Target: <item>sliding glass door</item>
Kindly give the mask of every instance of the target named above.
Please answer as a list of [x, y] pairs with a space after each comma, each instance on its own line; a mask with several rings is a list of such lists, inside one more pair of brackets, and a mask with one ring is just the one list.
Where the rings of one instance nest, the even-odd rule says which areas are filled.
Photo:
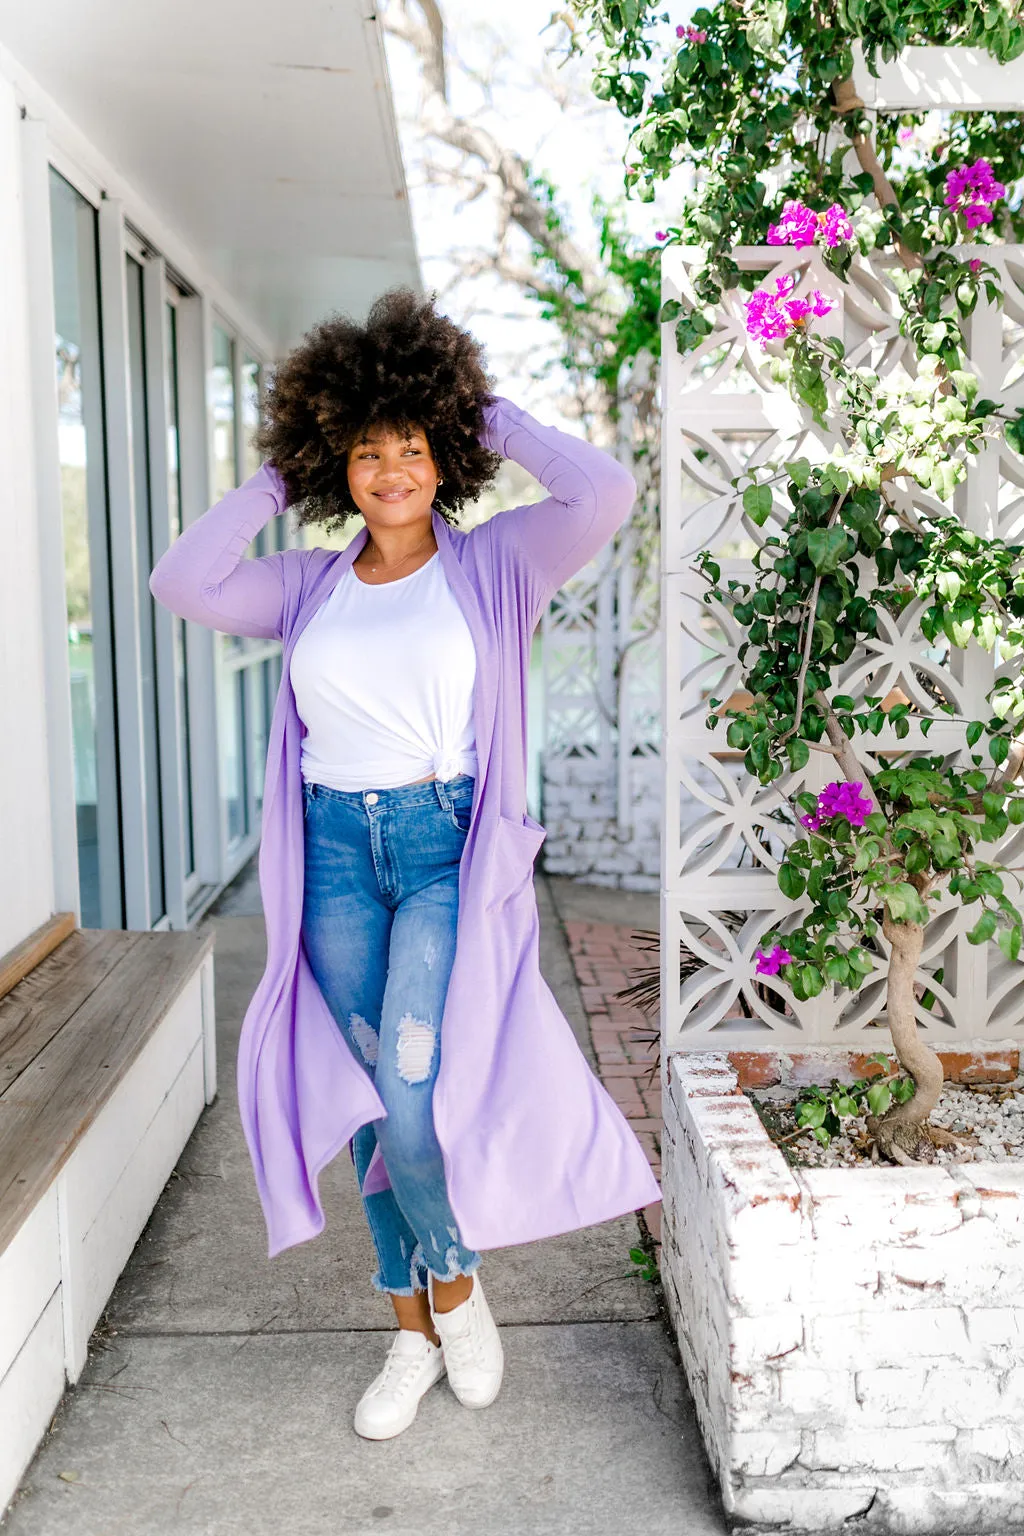
[[[182, 295], [170, 283], [164, 302], [165, 337], [164, 342], [168, 490], [170, 537], [171, 541], [177, 538], [182, 528], [179, 345], [178, 305]], [[181, 799], [181, 820], [184, 849], [184, 872], [187, 892], [196, 884], [189, 682], [184, 621], [176, 616], [173, 620], [175, 685], [177, 696], [178, 740], [179, 761], [178, 770]]]
[[50, 196], [55, 322], [55, 348], [68, 651], [70, 679], [79, 882], [83, 927], [121, 927], [124, 917], [110, 578], [110, 561], [100, 320], [97, 214], [94, 208], [58, 172], [50, 171]]
[[131, 429], [133, 502], [134, 506], [142, 705], [142, 727], [148, 867], [149, 924], [154, 926], [166, 913], [163, 807], [160, 770], [161, 754], [159, 688], [154, 603], [147, 584], [154, 562], [154, 499], [151, 494], [144, 290], [144, 270], [142, 264], [129, 254], [126, 261], [127, 327]]
[[[148, 588], [153, 566], [187, 525], [259, 467], [252, 440], [259, 419], [264, 367], [248, 343], [129, 226], [114, 203], [97, 206], [59, 172], [50, 169], [50, 203], [54, 291], [54, 358], [60, 467], [65, 609], [75, 805], [75, 853], [64, 834], [55, 846], [76, 856], [82, 926], [147, 928], [186, 925], [253, 851], [262, 805], [263, 774], [273, 696], [280, 673], [280, 644], [216, 634], [181, 621], [156, 604]], [[276, 518], [247, 552], [250, 558], [278, 552], [286, 529]]]

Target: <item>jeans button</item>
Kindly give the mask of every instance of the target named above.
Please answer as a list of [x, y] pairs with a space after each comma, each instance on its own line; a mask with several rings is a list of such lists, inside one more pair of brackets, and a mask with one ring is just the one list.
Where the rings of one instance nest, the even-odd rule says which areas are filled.
[[366, 804], [371, 805], [376, 804], [379, 798], [378, 794], [375, 792], [368, 792], [365, 797]]

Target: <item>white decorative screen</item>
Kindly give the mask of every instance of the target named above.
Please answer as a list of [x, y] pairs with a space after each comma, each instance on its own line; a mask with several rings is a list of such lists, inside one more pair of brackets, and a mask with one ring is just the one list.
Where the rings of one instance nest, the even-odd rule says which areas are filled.
[[[698, 551], [710, 549], [727, 577], [746, 578], [755, 549], [781, 522], [773, 518], [760, 530], [743, 517], [741, 498], [729, 482], [746, 468], [796, 457], [820, 458], [831, 441], [768, 375], [760, 345], [746, 336], [742, 306], [746, 293], [728, 295], [714, 331], [694, 353], [679, 357], [671, 323], [663, 330], [662, 563], [665, 664], [662, 865], [662, 1031], [664, 1049], [757, 1048], [831, 1042], [880, 1048], [873, 1026], [884, 1022], [884, 988], [876, 972], [855, 996], [828, 990], [809, 1002], [797, 1002], [779, 978], [754, 978], [754, 953], [764, 932], [796, 910], [779, 891], [776, 874], [781, 851], [795, 831], [780, 788], [817, 790], [837, 773], [830, 757], [815, 752], [804, 771], [764, 789], [725, 743], [726, 719], [711, 732], [706, 727], [709, 697], [740, 703], [739, 635], [727, 612], [702, 601], [708, 585], [692, 568]], [[1007, 963], [995, 945], [968, 946], [965, 936], [978, 914], [947, 897], [928, 928], [919, 989], [919, 1022], [934, 1042], [1024, 1034], [1024, 967]], [[897, 620], [880, 612], [878, 640], [842, 673], [840, 693], [885, 696], [897, 687], [923, 712], [943, 697], [968, 719], [989, 717], [985, 696], [994, 679], [992, 657], [977, 648], [949, 653], [928, 645], [917, 626], [921, 604], [912, 604]], [[766, 283], [790, 270], [798, 276], [798, 294], [817, 287], [836, 301], [837, 309], [816, 324], [820, 333], [842, 335], [854, 364], [869, 364], [885, 375], [907, 356], [884, 266], [855, 265], [845, 285], [824, 268], [816, 250], [769, 247], [737, 250], [740, 269], [763, 272]], [[986, 247], [983, 255], [1001, 271], [1006, 307], [981, 304], [969, 323], [970, 366], [980, 379], [980, 397], [1024, 404], [1024, 251], [1018, 247]], [[1024, 542], [1024, 463], [1000, 441], [984, 448], [948, 508], [916, 489], [897, 491], [897, 509], [913, 523], [917, 509], [954, 512], [971, 528]], [[854, 740], [861, 759], [873, 768], [880, 753], [960, 751], [963, 726], [940, 715], [926, 742], [917, 724], [902, 743], [890, 732]], [[693, 303], [691, 279], [701, 253], [676, 248], [663, 257], [663, 298]], [[996, 855], [1012, 866], [1024, 866], [1024, 830], [1016, 828]], [[680, 981], [681, 956], [689, 973]]]

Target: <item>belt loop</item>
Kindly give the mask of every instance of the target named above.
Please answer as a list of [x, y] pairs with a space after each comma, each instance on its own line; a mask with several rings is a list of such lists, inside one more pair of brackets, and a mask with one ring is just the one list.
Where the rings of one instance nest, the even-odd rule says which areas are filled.
[[451, 802], [450, 797], [440, 777], [438, 776], [432, 780], [440, 807], [447, 812], [451, 810]]

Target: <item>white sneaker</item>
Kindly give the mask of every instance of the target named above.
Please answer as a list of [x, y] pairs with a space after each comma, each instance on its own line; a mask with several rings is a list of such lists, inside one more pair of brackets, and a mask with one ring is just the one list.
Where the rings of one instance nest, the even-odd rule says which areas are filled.
[[402, 1432], [414, 1421], [421, 1396], [446, 1372], [442, 1350], [419, 1331], [400, 1329], [389, 1349], [384, 1368], [366, 1390], [355, 1409], [354, 1428], [361, 1437], [377, 1440], [389, 1438]]
[[449, 1382], [457, 1398], [463, 1405], [476, 1408], [486, 1407], [496, 1398], [502, 1382], [504, 1359], [501, 1341], [477, 1274], [472, 1275], [472, 1290], [466, 1300], [450, 1311], [437, 1313], [433, 1308], [433, 1275], [428, 1269], [428, 1292], [434, 1325], [440, 1339]]

